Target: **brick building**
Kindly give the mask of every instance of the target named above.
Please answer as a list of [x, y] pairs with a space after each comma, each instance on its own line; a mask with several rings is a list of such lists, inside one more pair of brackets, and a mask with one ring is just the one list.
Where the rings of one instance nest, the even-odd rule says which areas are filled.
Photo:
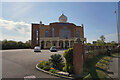
[[56, 48], [66, 48], [73, 47], [73, 43], [78, 39], [76, 38], [80, 38], [80, 39], [84, 44], [84, 40], [85, 42], [86, 40], [84, 37], [84, 33], [83, 24], [80, 26], [76, 26], [75, 24], [67, 22], [67, 18], [63, 13], [59, 18], [59, 22], [55, 22], [51, 23], [48, 25], [41, 24], [43, 23], [40, 20], [40, 24], [38, 24], [32, 23], [31, 43], [31, 48], [34, 48], [36, 46], [41, 46], [41, 48], [50, 48], [52, 46], [56, 46]]

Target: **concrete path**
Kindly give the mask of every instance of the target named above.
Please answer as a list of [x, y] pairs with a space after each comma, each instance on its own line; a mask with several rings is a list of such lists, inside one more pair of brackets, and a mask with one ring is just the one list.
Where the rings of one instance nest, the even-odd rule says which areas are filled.
[[108, 71], [112, 73], [108, 74], [110, 77], [114, 79], [115, 78], [119, 78], [120, 80], [120, 55], [116, 57], [115, 57], [111, 60], [109, 65], [108, 68], [109, 68]]

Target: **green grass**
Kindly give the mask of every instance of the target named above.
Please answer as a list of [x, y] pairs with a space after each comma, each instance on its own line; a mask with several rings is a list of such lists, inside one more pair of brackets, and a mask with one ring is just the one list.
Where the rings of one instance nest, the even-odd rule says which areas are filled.
[[98, 77], [101, 78], [106, 78], [107, 76], [107, 74], [101, 70], [96, 70], [97, 72]]
[[84, 79], [89, 78], [96, 78], [100, 80], [101, 79], [102, 80], [107, 78], [107, 67], [109, 63], [109, 62], [112, 58], [113, 57], [119, 55], [120, 53], [112, 53], [111, 56], [108, 56], [104, 54], [98, 56], [94, 56], [93, 58], [87, 60], [83, 65], [83, 75], [87, 75], [84, 77]]
[[98, 67], [102, 69], [107, 70], [107, 65], [108, 67], [109, 61], [110, 61], [112, 57], [108, 56], [106, 56], [104, 57], [97, 62], [96, 65]]
[[[104, 78], [106, 78], [107, 75], [102, 71], [100, 70], [96, 70], [96, 72], [99, 78], [101, 78], [101, 80]], [[88, 75], [83, 78], [84, 79], [93, 78], [90, 73]]]

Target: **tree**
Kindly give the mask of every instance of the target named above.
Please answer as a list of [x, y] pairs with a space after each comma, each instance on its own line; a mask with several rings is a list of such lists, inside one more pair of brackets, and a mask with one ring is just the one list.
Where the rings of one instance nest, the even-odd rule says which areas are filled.
[[103, 42], [101, 40], [97, 40], [96, 46], [97, 45], [98, 46], [103, 45]]
[[91, 45], [91, 43], [85, 43], [85, 45]]
[[103, 43], [104, 43], [105, 39], [104, 35], [101, 35], [100, 38]]
[[118, 45], [115, 41], [111, 41], [111, 45]]
[[29, 40], [25, 42], [25, 44], [26, 48], [30, 48], [31, 44], [31, 40]]

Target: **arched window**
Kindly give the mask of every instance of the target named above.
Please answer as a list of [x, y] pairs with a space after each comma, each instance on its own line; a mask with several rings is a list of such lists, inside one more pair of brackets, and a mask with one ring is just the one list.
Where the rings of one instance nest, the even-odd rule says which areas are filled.
[[66, 27], [62, 28], [64, 29], [63, 36], [65, 39], [67, 36], [67, 28]]
[[46, 30], [45, 33], [45, 37], [49, 37], [49, 30]]
[[63, 37], [62, 33], [62, 29], [60, 29], [60, 33], [59, 34], [61, 39]]
[[77, 31], [77, 38], [80, 38], [80, 33], [81, 32]]
[[52, 37], [54, 37], [54, 28], [52, 28]]
[[68, 30], [68, 38], [70, 38], [70, 30]]
[[36, 43], [38, 46], [38, 28], [36, 31], [36, 41], [37, 39]]
[[60, 38], [70, 38], [70, 30], [67, 30], [67, 27], [63, 27], [63, 29], [60, 29], [60, 34], [59, 32]]

